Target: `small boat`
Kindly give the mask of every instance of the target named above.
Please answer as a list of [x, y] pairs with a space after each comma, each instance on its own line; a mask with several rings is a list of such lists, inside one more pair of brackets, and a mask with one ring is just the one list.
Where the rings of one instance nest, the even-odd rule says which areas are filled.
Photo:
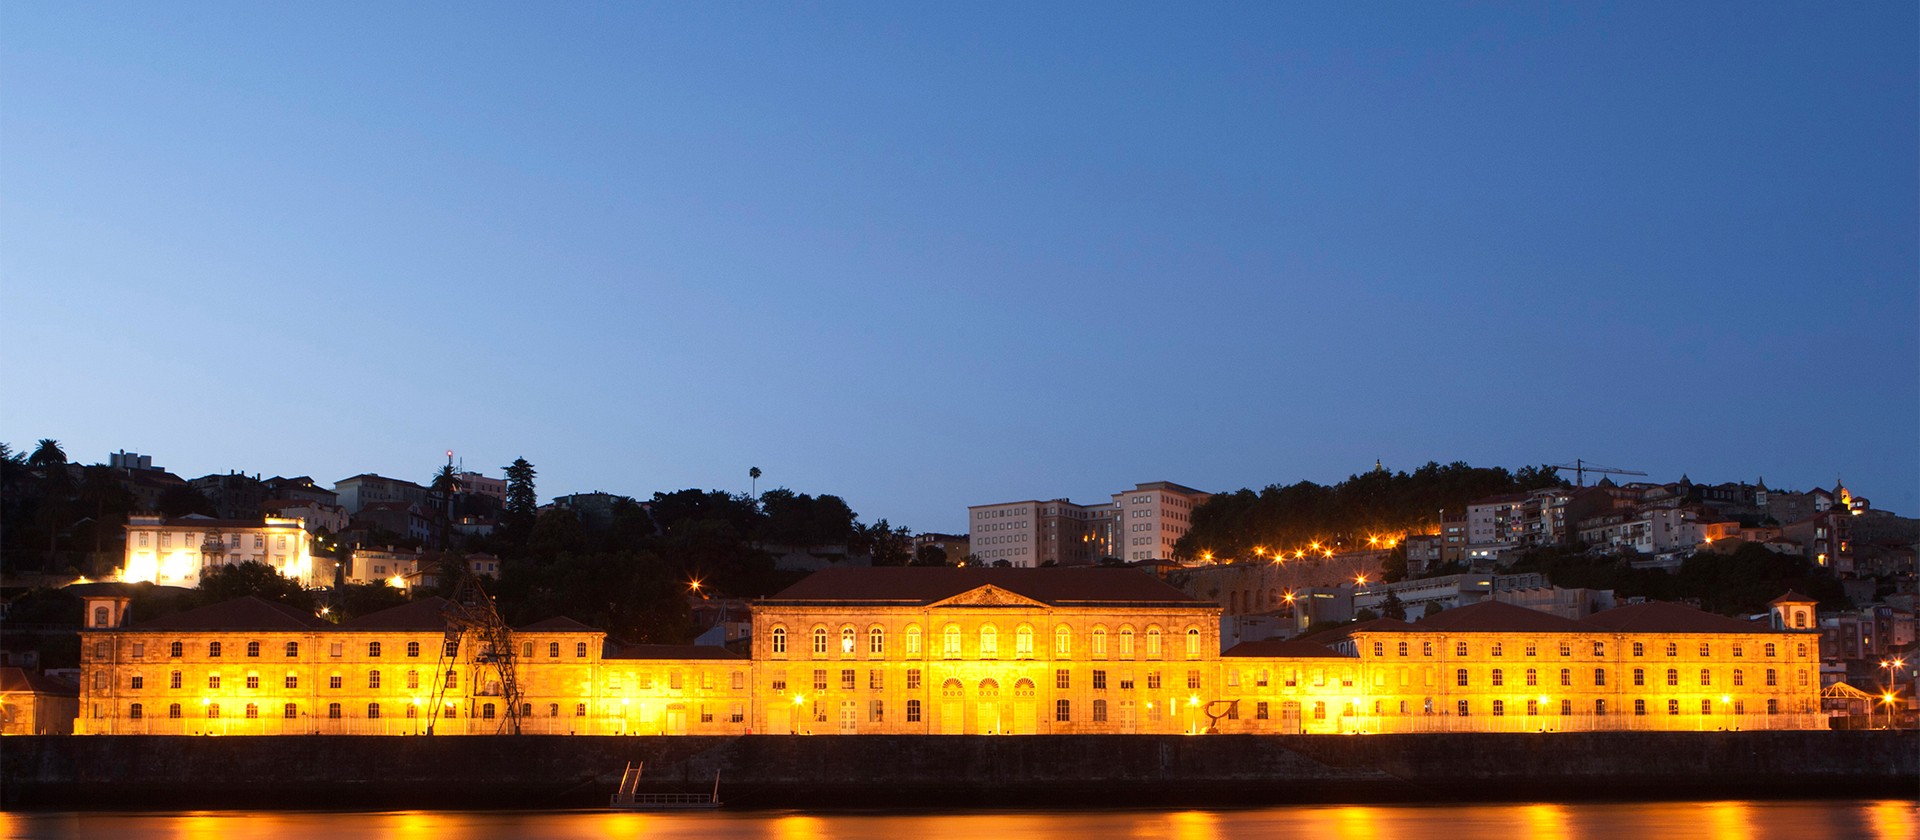
[[712, 794], [669, 793], [665, 794], [642, 794], [637, 792], [644, 766], [644, 762], [638, 764], [628, 763], [623, 773], [618, 790], [610, 799], [609, 808], [627, 810], [678, 810], [717, 809], [721, 804], [718, 798], [719, 774], [717, 770]]

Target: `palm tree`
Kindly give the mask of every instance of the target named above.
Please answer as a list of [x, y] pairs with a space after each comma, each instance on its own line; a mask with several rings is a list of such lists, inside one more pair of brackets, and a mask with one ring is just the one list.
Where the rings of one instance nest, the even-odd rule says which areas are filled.
[[29, 467], [40, 470], [43, 481], [43, 507], [40, 512], [48, 531], [47, 554], [44, 569], [52, 568], [57, 552], [57, 541], [60, 529], [67, 519], [71, 490], [71, 481], [66, 468], [67, 457], [56, 439], [40, 439], [34, 452], [29, 455], [26, 462]]
[[752, 481], [750, 493], [757, 499], [757, 479], [763, 474], [760, 468], [756, 467], [750, 467], [749, 474]]
[[441, 518], [441, 530], [440, 539], [442, 548], [447, 548], [451, 521], [454, 517], [453, 509], [456, 495], [461, 491], [461, 483], [454, 466], [450, 463], [438, 470], [430, 483], [430, 490], [441, 502], [438, 512]]

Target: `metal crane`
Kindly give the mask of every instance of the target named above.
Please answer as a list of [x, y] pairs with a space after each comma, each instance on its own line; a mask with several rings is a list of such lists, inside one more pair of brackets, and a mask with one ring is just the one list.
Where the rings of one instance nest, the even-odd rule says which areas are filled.
[[1592, 465], [1577, 458], [1573, 464], [1550, 465], [1551, 470], [1574, 470], [1576, 474], [1576, 486], [1584, 486], [1584, 475], [1588, 473], [1639, 476], [1647, 476], [1645, 472], [1612, 468]]
[[[426, 732], [433, 735], [436, 721], [443, 715], [450, 674], [464, 651], [468, 674], [468, 716], [473, 717], [476, 697], [499, 697], [505, 706], [497, 732], [520, 735], [521, 694], [516, 679], [516, 649], [511, 629], [498, 615], [491, 597], [487, 595], [463, 557], [450, 553], [442, 556], [439, 566], [441, 576], [457, 580], [453, 594], [443, 612], [446, 625]], [[490, 682], [483, 679], [489, 675], [496, 678]]]

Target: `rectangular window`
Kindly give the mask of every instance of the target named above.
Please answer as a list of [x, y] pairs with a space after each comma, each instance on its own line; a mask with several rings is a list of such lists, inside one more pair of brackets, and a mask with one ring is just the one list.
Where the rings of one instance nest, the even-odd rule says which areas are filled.
[[1256, 704], [1256, 719], [1261, 720], [1266, 720], [1270, 719], [1269, 714], [1269, 703], [1266, 701], [1258, 701]]
[[911, 723], [916, 723], [921, 721], [921, 701], [917, 699], [910, 699], [907, 702], [906, 720]]
[[827, 671], [824, 669], [814, 669], [812, 676], [813, 690], [817, 692], [821, 692], [827, 690]]
[[1193, 690], [1197, 690], [1201, 688], [1201, 672], [1198, 670], [1189, 670], [1187, 673], [1187, 687]]
[[1093, 689], [1098, 690], [1105, 690], [1107, 687], [1107, 672], [1104, 670], [1094, 670], [1092, 676]]
[[1066, 690], [1070, 688], [1070, 671], [1066, 669], [1056, 669], [1056, 689], [1062, 690]]
[[1147, 688], [1153, 690], [1157, 690], [1161, 688], [1160, 672], [1156, 671], [1149, 671], [1147, 681]]
[[850, 691], [854, 689], [856, 684], [856, 671], [853, 669], [843, 669], [840, 673], [840, 688], [845, 691]]
[[910, 690], [917, 690], [921, 688], [922, 671], [916, 668], [907, 670], [907, 688]]
[[770, 690], [777, 692], [785, 691], [787, 687], [786, 676], [785, 671], [773, 671], [770, 676]]

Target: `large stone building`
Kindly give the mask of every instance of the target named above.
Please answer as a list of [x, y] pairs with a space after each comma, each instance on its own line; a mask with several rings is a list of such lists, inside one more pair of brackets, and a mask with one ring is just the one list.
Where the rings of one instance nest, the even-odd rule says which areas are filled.
[[1212, 495], [1171, 482], [1138, 483], [1133, 489], [1113, 494], [1110, 502], [1083, 506], [1061, 498], [1044, 501], [1034, 500], [970, 506], [968, 516], [973, 552], [982, 563], [1024, 567], [1089, 565], [1106, 558], [1138, 561], [1171, 559], [1175, 543], [1191, 529], [1192, 512]]
[[1414, 622], [1371, 621], [1295, 642], [1248, 642], [1220, 651], [1220, 608], [1136, 571], [1111, 568], [920, 568], [827, 569], [755, 605], [750, 660], [713, 647], [619, 646], [594, 629], [560, 617], [516, 629], [512, 655], [444, 645], [444, 601], [425, 599], [336, 625], [288, 607], [248, 598], [134, 624], [127, 621], [125, 599], [110, 595], [88, 599], [78, 733], [417, 733], [432, 719], [438, 733], [494, 733], [506, 725], [506, 693], [492, 659], [508, 661], [520, 688], [520, 729], [544, 734], [1051, 734], [1788, 729], [1819, 728], [1819, 629], [1791, 630], [1715, 616], [1675, 604], [1641, 604], [1603, 611], [1575, 621], [1491, 600]]

